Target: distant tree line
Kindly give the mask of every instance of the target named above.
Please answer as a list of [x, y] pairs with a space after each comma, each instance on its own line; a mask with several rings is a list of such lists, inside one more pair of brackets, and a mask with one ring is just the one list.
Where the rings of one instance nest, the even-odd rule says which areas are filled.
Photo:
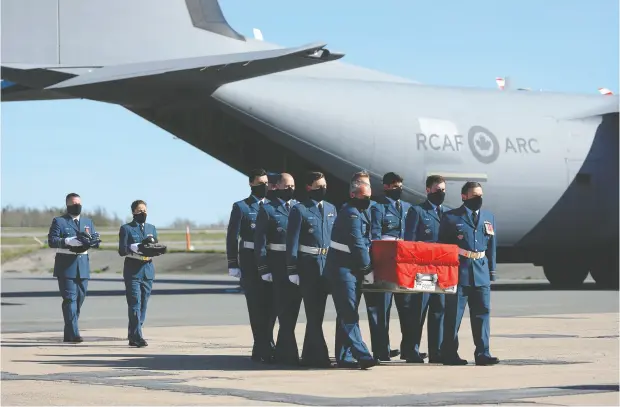
[[[50, 226], [53, 217], [60, 216], [66, 212], [66, 208], [62, 207], [53, 207], [41, 209], [6, 206], [2, 208], [1, 221], [1, 227], [39, 227], [46, 228]], [[130, 216], [123, 220], [115, 214], [111, 215], [103, 208], [98, 207], [93, 211], [83, 211], [84, 216], [92, 219], [96, 227], [117, 227], [132, 220]], [[221, 229], [226, 228], [227, 224], [223, 219], [216, 223], [212, 223], [208, 224], [195, 222], [188, 219], [177, 218], [171, 225], [161, 227], [165, 227], [175, 229], [184, 229], [187, 225], [192, 229]]]
[[[41, 209], [21, 207], [6, 206], [2, 208], [1, 223], [1, 227], [49, 227], [53, 217], [59, 216], [67, 212], [65, 207], [53, 207]], [[122, 219], [115, 215], [109, 215], [105, 209], [99, 207], [92, 211], [83, 211], [83, 216], [91, 218], [96, 226], [104, 227], [119, 226], [124, 223]]]
[[225, 229], [227, 226], [227, 222], [221, 220], [215, 223], [198, 223], [194, 221], [188, 220], [190, 219], [176, 218], [168, 227], [172, 229], [185, 229], [187, 225], [192, 229]]

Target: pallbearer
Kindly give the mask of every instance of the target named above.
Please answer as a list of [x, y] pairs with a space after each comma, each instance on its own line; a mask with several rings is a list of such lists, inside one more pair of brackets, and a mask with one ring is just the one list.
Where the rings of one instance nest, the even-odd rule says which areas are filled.
[[[412, 315], [415, 321], [414, 328], [414, 334], [407, 346], [412, 350], [411, 354], [406, 358], [408, 363], [424, 363], [423, 357], [420, 352], [420, 343], [425, 319], [428, 311], [428, 324], [427, 328], [429, 359], [429, 363], [441, 363], [441, 357], [440, 347], [443, 339], [443, 330], [445, 299], [445, 294], [433, 293], [417, 293], [411, 295], [413, 308]], [[440, 221], [444, 211], [442, 206], [445, 196], [446, 185], [443, 177], [439, 175], [432, 175], [426, 178], [426, 186], [427, 200], [419, 205], [412, 206], [407, 217], [405, 236], [405, 240], [436, 243], [439, 237]]]
[[327, 186], [324, 175], [320, 172], [308, 172], [305, 179], [305, 187], [309, 197], [305, 200], [292, 208], [288, 221], [287, 238], [287, 271], [290, 277], [299, 281], [304, 304], [307, 322], [302, 354], [302, 364], [306, 366], [319, 367], [330, 367], [329, 355], [322, 328], [325, 311], [327, 297], [329, 293], [329, 282], [324, 274], [325, 262], [331, 239], [332, 228], [336, 219], [336, 209], [332, 204], [324, 200]]
[[475, 348], [474, 356], [476, 365], [491, 365], [499, 363], [499, 359], [490, 355], [490, 311], [491, 281], [495, 281], [496, 257], [496, 232], [494, 215], [482, 209], [483, 190], [478, 182], [466, 182], [462, 188], [461, 193], [463, 203], [461, 207], [444, 213], [440, 224], [439, 241], [442, 243], [459, 245], [459, 272], [457, 294], [446, 297], [446, 305], [444, 327], [444, 338], [441, 349], [444, 365], [464, 365], [468, 363], [458, 355], [458, 332], [466, 305], [470, 307], [470, 319]]
[[273, 284], [274, 304], [279, 323], [279, 329], [274, 353], [276, 362], [288, 365], [299, 365], [299, 358], [297, 344], [294, 331], [298, 316], [301, 303], [301, 295], [297, 276], [289, 276], [286, 267], [286, 240], [288, 220], [290, 211], [297, 201], [293, 199], [295, 187], [294, 178], [289, 173], [282, 173], [277, 186], [276, 194], [277, 198], [262, 206], [257, 217], [255, 237], [255, 255], [258, 272], [263, 280]]

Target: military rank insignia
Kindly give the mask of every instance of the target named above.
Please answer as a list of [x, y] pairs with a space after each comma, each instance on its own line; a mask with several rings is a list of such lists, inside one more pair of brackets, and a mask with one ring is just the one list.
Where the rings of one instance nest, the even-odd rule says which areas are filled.
[[493, 226], [490, 222], [486, 221], [484, 222], [485, 232], [485, 233], [489, 235], [494, 235], [494, 231]]

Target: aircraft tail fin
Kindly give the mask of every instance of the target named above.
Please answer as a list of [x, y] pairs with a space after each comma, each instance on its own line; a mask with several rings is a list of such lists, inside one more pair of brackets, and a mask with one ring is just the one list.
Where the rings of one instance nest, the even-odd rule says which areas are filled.
[[[147, 61], [158, 59], [169, 59], [248, 51], [248, 40], [229, 25], [217, 0], [116, 0], [94, 1], [67, 0], [1, 0], [1, 59], [4, 64], [28, 64], [41, 67], [58, 67], [99, 66]], [[258, 42], [251, 38], [251, 43]]]
[[70, 0], [1, 0], [1, 25], [2, 96], [4, 101], [58, 99], [60, 95], [42, 89], [71, 77], [66, 72], [79, 75], [101, 67], [159, 60], [169, 60], [246, 52], [279, 48], [259, 40], [244, 37], [230, 26], [224, 16], [218, 0], [116, 0], [94, 1]]

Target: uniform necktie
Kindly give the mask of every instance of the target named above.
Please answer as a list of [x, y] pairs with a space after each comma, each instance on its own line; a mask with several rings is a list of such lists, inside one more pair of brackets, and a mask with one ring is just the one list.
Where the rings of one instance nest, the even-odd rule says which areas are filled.
[[396, 208], [399, 214], [400, 214], [401, 210], [401, 205], [400, 200], [399, 200], [395, 202]]
[[290, 207], [290, 206], [289, 202], [286, 202], [285, 205], [287, 211], [289, 211]]
[[140, 224], [140, 228], [141, 232], [144, 232], [144, 224]]
[[477, 212], [473, 212], [472, 214], [474, 225], [475, 226], [477, 227], [478, 221], [478, 214]]
[[75, 224], [79, 231], [79, 221], [76, 217], [74, 220], [74, 222]]
[[319, 210], [322, 217], [324, 217], [323, 206], [321, 202], [319, 202], [318, 205]]
[[437, 206], [436, 209], [437, 214], [439, 218], [440, 220], [441, 218], [441, 210], [440, 206]]

